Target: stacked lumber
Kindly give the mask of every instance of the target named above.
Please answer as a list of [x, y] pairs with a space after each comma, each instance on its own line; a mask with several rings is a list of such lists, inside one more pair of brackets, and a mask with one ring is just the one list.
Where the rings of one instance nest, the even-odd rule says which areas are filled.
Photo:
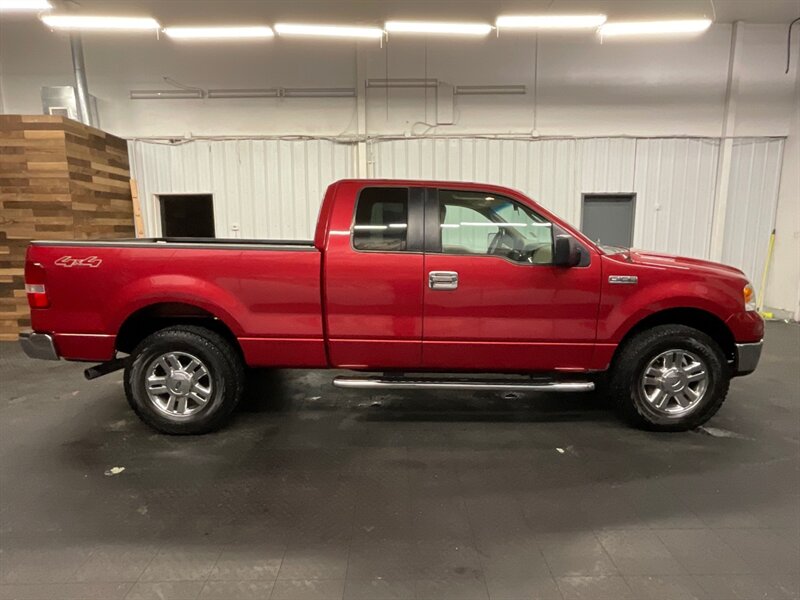
[[30, 325], [23, 278], [25, 250], [30, 241], [36, 239], [64, 240], [133, 237], [134, 230], [129, 167], [126, 142], [102, 131], [62, 117], [45, 115], [24, 116], [16, 115], [0, 115], [0, 340], [16, 339], [18, 332]]

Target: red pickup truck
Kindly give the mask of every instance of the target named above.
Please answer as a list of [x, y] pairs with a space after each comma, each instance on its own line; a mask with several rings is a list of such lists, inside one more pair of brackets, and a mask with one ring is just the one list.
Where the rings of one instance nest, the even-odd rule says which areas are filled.
[[101, 362], [85, 372], [89, 379], [124, 367], [125, 392], [132, 409], [150, 426], [170, 434], [204, 433], [223, 425], [243, 395], [246, 367], [331, 368], [378, 373], [335, 377], [335, 386], [355, 388], [523, 390], [569, 392], [604, 390], [629, 422], [652, 430], [686, 430], [708, 421], [724, 401], [732, 377], [754, 371], [760, 357], [764, 326], [755, 306], [753, 290], [740, 270], [710, 262], [598, 245], [524, 195], [504, 187], [467, 183], [389, 180], [341, 180], [327, 188], [313, 242], [197, 239], [144, 239], [111, 241], [33, 242], [26, 257], [25, 278], [33, 331], [21, 334], [21, 344], [29, 357]]

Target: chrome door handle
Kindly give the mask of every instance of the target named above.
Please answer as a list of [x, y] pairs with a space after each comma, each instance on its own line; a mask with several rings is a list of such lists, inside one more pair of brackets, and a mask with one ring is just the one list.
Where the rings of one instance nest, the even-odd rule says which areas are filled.
[[429, 288], [435, 290], [454, 290], [458, 288], [458, 273], [451, 271], [431, 271], [429, 274]]

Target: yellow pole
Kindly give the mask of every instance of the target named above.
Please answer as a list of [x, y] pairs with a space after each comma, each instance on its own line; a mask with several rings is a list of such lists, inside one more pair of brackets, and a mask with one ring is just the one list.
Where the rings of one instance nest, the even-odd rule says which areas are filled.
[[775, 237], [775, 229], [773, 229], [770, 236], [768, 251], [764, 265], [761, 282], [759, 289], [759, 298], [757, 304], [757, 310], [762, 313], [762, 315], [768, 318], [773, 317], [772, 313], [765, 313], [762, 311], [765, 294], [765, 291], [769, 268], [774, 247]]

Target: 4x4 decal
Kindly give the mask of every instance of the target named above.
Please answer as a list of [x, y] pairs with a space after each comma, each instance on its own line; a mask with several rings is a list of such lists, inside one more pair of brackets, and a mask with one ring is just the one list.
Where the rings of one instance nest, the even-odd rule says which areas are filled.
[[81, 258], [77, 258], [67, 255], [61, 257], [55, 261], [55, 264], [60, 266], [69, 268], [74, 267], [89, 267], [94, 268], [99, 267], [102, 262], [103, 261], [96, 256], [92, 256]]

